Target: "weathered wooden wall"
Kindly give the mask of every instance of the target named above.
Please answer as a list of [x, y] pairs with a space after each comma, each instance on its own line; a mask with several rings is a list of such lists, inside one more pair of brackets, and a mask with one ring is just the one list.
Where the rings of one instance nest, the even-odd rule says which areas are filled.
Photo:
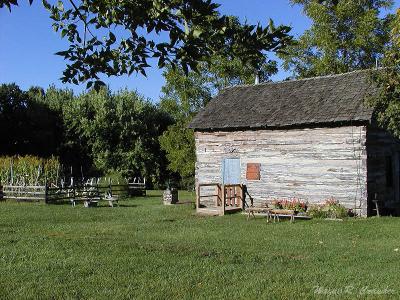
[[[400, 188], [399, 184], [400, 166], [400, 139], [395, 138], [386, 131], [376, 128], [369, 128], [367, 134], [368, 171], [368, 191], [370, 207], [375, 207], [370, 201], [375, 198], [375, 194], [377, 194], [377, 199], [383, 202], [382, 204], [388, 208], [398, 209], [400, 205]], [[391, 167], [393, 183], [389, 187], [387, 183], [386, 158], [390, 156], [392, 163]]]
[[[279, 130], [265, 130], [222, 132], [196, 132], [196, 152], [197, 156], [196, 171], [196, 183], [212, 182], [221, 184], [222, 178], [222, 163], [224, 158], [240, 158], [242, 183], [247, 185], [249, 193], [259, 202], [276, 198], [298, 197], [311, 203], [320, 203], [332, 196], [341, 203], [363, 215], [367, 214], [367, 199], [366, 126], [348, 126], [346, 127]], [[261, 163], [261, 180], [246, 180], [246, 169], [247, 163]]]

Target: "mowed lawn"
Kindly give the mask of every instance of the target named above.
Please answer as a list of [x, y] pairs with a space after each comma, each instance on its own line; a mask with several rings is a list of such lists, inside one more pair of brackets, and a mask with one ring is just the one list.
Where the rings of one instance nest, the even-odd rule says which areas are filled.
[[[328, 295], [343, 298], [400, 298], [400, 250], [400, 218], [384, 218], [356, 219], [337, 222], [319, 220], [273, 223], [267, 224], [264, 218], [247, 221], [245, 215], [239, 214], [222, 217], [199, 217], [194, 215], [193, 205], [162, 206], [161, 201], [161, 192], [149, 192], [150, 196], [122, 201], [119, 208], [100, 207], [87, 209], [80, 206], [6, 202], [0, 203], [0, 299], [31, 298], [57, 298], [106, 299], [110, 298], [183, 299], [193, 298], [274, 299], [324, 298]], [[193, 199], [193, 194], [181, 193], [181, 199]]]

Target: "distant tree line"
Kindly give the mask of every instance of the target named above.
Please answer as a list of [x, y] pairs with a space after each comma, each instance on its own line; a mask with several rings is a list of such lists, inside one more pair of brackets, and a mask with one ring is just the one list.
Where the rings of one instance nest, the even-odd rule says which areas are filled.
[[152, 185], [163, 185], [172, 177], [178, 176], [167, 169], [167, 160], [164, 152], [160, 147], [159, 138], [173, 121], [169, 114], [135, 92], [124, 90], [113, 93], [108, 88], [102, 88], [99, 92], [92, 90], [77, 96], [70, 90], [51, 87], [45, 91], [40, 88], [31, 88], [27, 91], [22, 91], [16, 84], [2, 84], [0, 88], [0, 155], [35, 155], [42, 157], [58, 156], [65, 169], [72, 171], [75, 176], [85, 176], [104, 175], [112, 172], [128, 177], [142, 176], [147, 178]]

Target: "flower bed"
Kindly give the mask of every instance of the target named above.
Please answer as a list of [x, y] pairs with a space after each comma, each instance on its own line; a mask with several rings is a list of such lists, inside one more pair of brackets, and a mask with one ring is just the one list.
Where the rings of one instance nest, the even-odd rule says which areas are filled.
[[327, 199], [321, 204], [315, 204], [311, 205], [307, 202], [301, 200], [301, 199], [293, 197], [295, 198], [283, 199], [275, 199], [271, 201], [271, 206], [275, 209], [281, 209], [292, 210], [296, 212], [296, 214], [304, 214], [310, 216], [314, 218], [331, 218], [338, 219], [347, 217], [354, 216], [354, 214], [351, 209], [348, 209], [342, 205], [335, 199], [331, 197]]
[[293, 198], [289, 199], [282, 199], [278, 200], [276, 199], [272, 201], [272, 205], [277, 209], [282, 209], [293, 210], [297, 212], [306, 212], [307, 208], [307, 203], [300, 201], [300, 199], [296, 198]]

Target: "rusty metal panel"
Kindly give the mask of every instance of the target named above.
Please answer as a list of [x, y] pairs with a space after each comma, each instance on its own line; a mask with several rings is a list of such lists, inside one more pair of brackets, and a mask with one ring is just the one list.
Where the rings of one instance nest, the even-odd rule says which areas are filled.
[[249, 163], [247, 164], [246, 179], [249, 180], [260, 180], [260, 164], [258, 163]]

